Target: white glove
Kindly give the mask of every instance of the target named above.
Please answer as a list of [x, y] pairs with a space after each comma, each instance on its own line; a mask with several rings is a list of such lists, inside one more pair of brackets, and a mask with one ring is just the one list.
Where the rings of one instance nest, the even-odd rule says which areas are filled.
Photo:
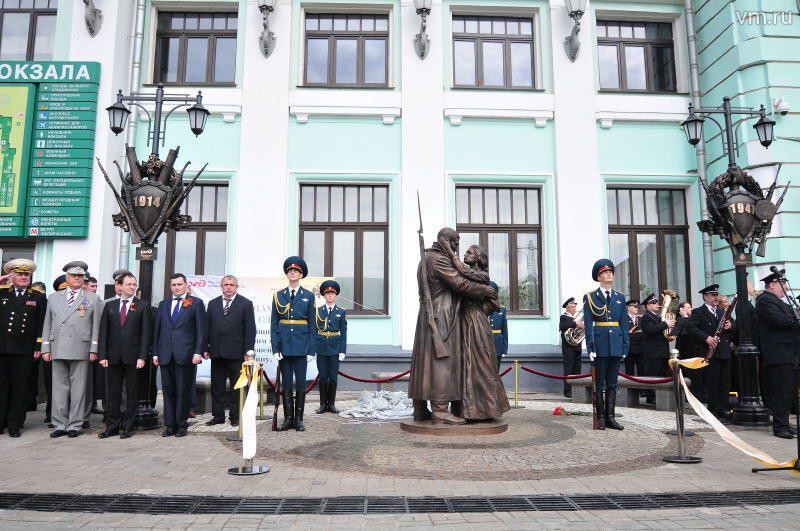
[[590, 361], [590, 362], [594, 362], [594, 361], [596, 357], [596, 353], [594, 352], [590, 352], [588, 353]]
[[307, 362], [309, 362], [309, 363], [315, 360], [316, 359], [316, 355], [307, 355], [306, 358], [307, 358]]
[[345, 353], [339, 353], [338, 358], [339, 356], [339, 362], [344, 361], [345, 357], [346, 357]]
[[273, 353], [273, 357], [275, 360], [277, 362], [283, 359], [283, 355], [279, 352], [275, 352], [277, 353]]

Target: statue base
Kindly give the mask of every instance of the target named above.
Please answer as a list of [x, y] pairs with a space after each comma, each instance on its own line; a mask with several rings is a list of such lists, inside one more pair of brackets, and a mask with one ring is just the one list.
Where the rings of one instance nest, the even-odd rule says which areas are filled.
[[508, 422], [502, 418], [476, 422], [469, 422], [465, 424], [458, 425], [454, 425], [439, 423], [434, 424], [431, 420], [422, 421], [408, 420], [401, 421], [400, 426], [403, 431], [423, 435], [448, 436], [461, 436], [492, 435], [505, 432], [508, 428]]

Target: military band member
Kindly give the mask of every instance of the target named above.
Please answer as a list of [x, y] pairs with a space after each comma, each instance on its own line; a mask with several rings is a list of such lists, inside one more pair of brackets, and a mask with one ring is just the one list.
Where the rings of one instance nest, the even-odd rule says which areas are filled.
[[335, 405], [338, 377], [339, 363], [345, 359], [347, 346], [347, 330], [346, 311], [335, 304], [336, 298], [340, 292], [340, 286], [335, 280], [325, 280], [320, 287], [320, 291], [325, 299], [325, 304], [316, 309], [315, 321], [317, 330], [316, 339], [317, 364], [319, 375], [320, 406], [315, 412], [321, 414], [327, 411], [336, 414], [340, 413]]
[[[508, 335], [507, 312], [505, 306], [500, 305], [499, 309], [491, 313], [489, 317], [491, 326], [497, 359], [498, 371], [501, 364], [502, 358], [506, 356], [508, 352], [509, 340]], [[499, 294], [499, 287], [493, 280], [488, 283]]]
[[584, 322], [586, 333], [586, 345], [590, 360], [595, 365], [596, 381], [596, 400], [599, 418], [598, 429], [609, 428], [619, 430], [624, 428], [615, 421], [615, 408], [618, 374], [621, 361], [627, 354], [629, 346], [629, 336], [626, 315], [625, 298], [621, 293], [612, 289], [615, 268], [613, 262], [607, 259], [599, 259], [592, 268], [592, 278], [601, 284], [598, 289], [585, 295], [583, 299]]
[[55, 429], [50, 436], [54, 438], [65, 436], [76, 437], [81, 433], [87, 411], [86, 393], [91, 391], [89, 364], [97, 361], [101, 301], [96, 295], [84, 289], [85, 274], [88, 267], [84, 262], [74, 261], [64, 266], [63, 270], [66, 274], [67, 288], [49, 296], [42, 336], [42, 353], [46, 362], [52, 362], [52, 419]]
[[755, 310], [760, 328], [760, 349], [762, 357], [766, 383], [766, 393], [769, 397], [769, 404], [773, 417], [773, 434], [778, 438], [790, 439], [797, 436], [796, 428], [789, 423], [790, 409], [795, 398], [798, 356], [800, 356], [800, 330], [794, 308], [788, 303], [783, 285], [787, 281], [781, 274], [773, 273], [762, 279], [766, 288], [756, 300]]
[[629, 342], [629, 352], [624, 361], [625, 369], [625, 373], [631, 375], [644, 375], [645, 371], [645, 361], [643, 357], [643, 335], [641, 327], [641, 317], [639, 314], [639, 299], [631, 299], [626, 302], [628, 322], [628, 328], [630, 337]]
[[731, 335], [733, 331], [733, 321], [729, 320], [724, 323], [720, 339], [714, 337], [720, 321], [724, 315], [724, 311], [718, 307], [719, 284], [713, 284], [698, 291], [703, 297], [704, 303], [701, 307], [693, 309], [687, 327], [690, 335], [699, 346], [699, 354], [705, 356], [709, 347], [714, 346], [716, 350], [708, 366], [703, 369], [703, 373], [708, 409], [716, 416], [722, 420], [728, 420], [728, 397], [731, 381]]
[[[300, 286], [300, 280], [308, 275], [307, 263], [300, 257], [292, 256], [285, 260], [283, 268], [289, 282], [288, 286], [274, 294], [271, 315], [271, 345], [274, 358], [278, 361], [282, 381], [284, 420], [279, 430], [284, 431], [294, 427], [298, 431], [306, 431], [303, 421], [307, 364], [314, 359], [316, 346], [315, 301], [313, 293]], [[292, 387], [293, 377], [295, 382], [296, 402], [292, 395]]]
[[[582, 345], [572, 345], [567, 342], [565, 333], [570, 329], [577, 328], [584, 328], [584, 323], [583, 319], [576, 319], [577, 303], [573, 297], [570, 297], [561, 305], [564, 310], [560, 317], [559, 327], [561, 338], [561, 345], [564, 376], [575, 374], [580, 374]], [[563, 380], [564, 387], [563, 392], [564, 396], [568, 398], [572, 398], [571, 387], [567, 380]]]
[[664, 333], [676, 325], [672, 319], [662, 320], [659, 314], [659, 303], [657, 295], [649, 294], [643, 302], [646, 310], [641, 319], [641, 325], [643, 336], [643, 347], [645, 359], [645, 376], [661, 377], [669, 375], [669, 358], [670, 354], [669, 341]]
[[44, 294], [30, 288], [31, 275], [36, 269], [36, 265], [33, 261], [25, 259], [15, 259], [6, 263], [3, 268], [5, 275], [2, 279], [9, 279], [11, 283], [0, 287], [0, 434], [7, 428], [11, 437], [20, 437], [26, 416], [30, 376], [40, 352], [42, 331], [47, 304]]

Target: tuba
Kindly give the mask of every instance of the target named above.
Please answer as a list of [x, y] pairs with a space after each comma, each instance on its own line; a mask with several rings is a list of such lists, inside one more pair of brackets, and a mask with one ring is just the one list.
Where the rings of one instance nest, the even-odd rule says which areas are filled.
[[[662, 321], [669, 320], [675, 321], [675, 315], [670, 310], [671, 303], [679, 297], [678, 293], [672, 290], [665, 289], [660, 292], [662, 297], [662, 305], [660, 317]], [[663, 332], [664, 336], [670, 341], [675, 340], [675, 336], [671, 336], [672, 329], [668, 329]]]
[[[564, 333], [564, 338], [569, 345], [576, 346], [580, 346], [585, 336], [585, 329], [580, 328], [576, 326], [576, 327], [568, 329]], [[577, 321], [581, 319], [583, 312], [578, 312], [574, 319]]]

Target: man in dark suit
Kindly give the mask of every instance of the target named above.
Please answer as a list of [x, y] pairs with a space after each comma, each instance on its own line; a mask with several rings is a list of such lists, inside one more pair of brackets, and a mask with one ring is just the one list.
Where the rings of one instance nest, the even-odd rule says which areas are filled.
[[659, 303], [657, 295], [649, 294], [643, 302], [646, 310], [641, 319], [641, 325], [643, 337], [643, 350], [645, 358], [645, 376], [662, 377], [669, 375], [669, 341], [664, 333], [675, 325], [674, 320], [662, 320], [659, 314]]
[[157, 311], [153, 345], [153, 362], [161, 368], [162, 386], [164, 397], [164, 417], [165, 429], [162, 435], [182, 437], [187, 434], [191, 385], [195, 374], [194, 365], [201, 363], [206, 343], [206, 313], [202, 300], [187, 294], [187, 282], [184, 274], [178, 273], [170, 276], [170, 288], [173, 296], [161, 302]]
[[[575, 374], [580, 374], [581, 366], [581, 358], [582, 348], [581, 344], [575, 345], [570, 344], [566, 339], [565, 334], [569, 329], [580, 328], [584, 327], [583, 319], [577, 318], [576, 312], [577, 310], [577, 303], [573, 297], [570, 297], [561, 305], [564, 310], [560, 317], [559, 330], [560, 330], [563, 367], [564, 376]], [[572, 398], [571, 387], [568, 380], [563, 380], [564, 387], [563, 392], [564, 396], [568, 398]]]
[[[149, 347], [152, 328], [151, 313], [145, 304], [134, 296], [137, 284], [136, 278], [130, 273], [125, 273], [117, 277], [115, 283], [119, 290], [119, 297], [106, 302], [102, 311], [99, 338], [99, 352], [100, 364], [106, 372], [107, 391], [106, 404], [106, 430], [97, 436], [102, 439], [119, 434], [121, 438], [131, 438], [136, 413], [138, 372], [145, 367], [145, 362]], [[120, 408], [123, 380], [127, 390], [125, 417], [121, 419]]]
[[787, 300], [784, 285], [786, 280], [782, 272], [772, 273], [761, 280], [765, 283], [765, 290], [756, 300], [755, 310], [760, 328], [760, 347], [769, 397], [769, 403], [773, 416], [773, 432], [776, 437], [790, 439], [798, 435], [796, 430], [789, 422], [789, 414], [796, 391], [797, 364], [800, 353], [800, 324], [793, 308]]
[[630, 338], [629, 347], [629, 352], [624, 361], [625, 368], [625, 372], [630, 375], [644, 375], [645, 362], [643, 356], [643, 335], [641, 327], [641, 317], [639, 314], [639, 300], [635, 299], [626, 301], [627, 317]]
[[[238, 402], [235, 398], [234, 385], [238, 379], [243, 361], [253, 359], [254, 353], [256, 330], [254, 309], [252, 301], [238, 294], [238, 280], [232, 274], [222, 278], [221, 287], [222, 295], [209, 302], [206, 318], [208, 335], [208, 345], [204, 355], [205, 359], [211, 358], [211, 371], [212, 419], [206, 425], [224, 424], [226, 403], [230, 411], [229, 415], [231, 426], [238, 426], [239, 420]], [[231, 383], [226, 393], [226, 379]]]
[[723, 326], [723, 331], [719, 339], [714, 336], [724, 312], [717, 307], [719, 293], [717, 284], [713, 284], [698, 291], [703, 297], [704, 304], [700, 307], [693, 309], [687, 326], [689, 334], [699, 345], [700, 354], [704, 356], [708, 348], [714, 346], [716, 350], [708, 366], [703, 369], [706, 386], [706, 394], [708, 409], [716, 416], [722, 420], [727, 420], [728, 414], [728, 397], [731, 380], [731, 372], [732, 354], [730, 344], [733, 331], [733, 322], [729, 319]]

